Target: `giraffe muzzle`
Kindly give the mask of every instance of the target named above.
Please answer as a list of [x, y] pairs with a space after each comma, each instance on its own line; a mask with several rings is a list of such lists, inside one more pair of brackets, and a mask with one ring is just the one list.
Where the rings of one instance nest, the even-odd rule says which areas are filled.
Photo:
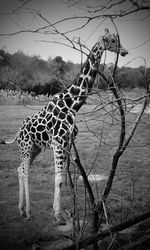
[[124, 57], [128, 54], [128, 51], [123, 48], [120, 48], [120, 55]]

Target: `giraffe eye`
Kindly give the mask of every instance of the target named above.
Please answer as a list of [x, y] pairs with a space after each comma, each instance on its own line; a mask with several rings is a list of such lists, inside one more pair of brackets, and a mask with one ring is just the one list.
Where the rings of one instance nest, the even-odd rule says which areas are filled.
[[115, 43], [115, 39], [112, 39], [111, 42], [114, 43]]

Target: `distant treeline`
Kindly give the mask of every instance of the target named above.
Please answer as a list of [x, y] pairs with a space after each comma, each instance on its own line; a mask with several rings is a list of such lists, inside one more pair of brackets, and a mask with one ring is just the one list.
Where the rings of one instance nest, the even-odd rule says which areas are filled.
[[[42, 94], [47, 95], [53, 95], [62, 90], [72, 82], [80, 71], [82, 65], [76, 64], [70, 61], [65, 62], [60, 55], [52, 59], [50, 56], [47, 61], [40, 58], [40, 56], [30, 56], [26, 55], [21, 51], [11, 54], [4, 50], [0, 50], [0, 89], [10, 89], [14, 90], [19, 89], [22, 91], [26, 91], [34, 95], [38, 95]], [[117, 68], [117, 70], [115, 78], [115, 82], [118, 84], [119, 88], [130, 88], [145, 87], [146, 79], [150, 79], [150, 68], [147, 69], [147, 74], [145, 77], [145, 68], [141, 66], [138, 68], [134, 68], [127, 67]], [[102, 88], [103, 89], [107, 88], [108, 82], [107, 83], [99, 76], [96, 81], [96, 84], [98, 84], [98, 88]], [[104, 73], [109, 79], [109, 73], [105, 68]], [[109, 68], [108, 68], [111, 73], [113, 69], [113, 65], [112, 64]]]

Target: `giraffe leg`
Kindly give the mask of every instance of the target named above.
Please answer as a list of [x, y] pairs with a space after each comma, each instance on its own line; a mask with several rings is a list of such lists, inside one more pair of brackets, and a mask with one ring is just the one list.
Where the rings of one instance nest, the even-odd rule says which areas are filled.
[[[20, 212], [21, 216], [26, 216], [28, 221], [31, 217], [30, 206], [29, 187], [28, 181], [29, 173], [29, 168], [36, 157], [41, 151], [41, 149], [37, 146], [32, 143], [29, 151], [25, 152], [23, 150], [23, 152], [25, 156], [23, 157], [22, 158], [22, 162], [18, 169], [19, 187], [19, 205], [18, 205]], [[24, 193], [25, 194], [25, 198], [26, 206], [24, 210]]]
[[60, 224], [66, 224], [64, 219], [62, 218], [61, 213], [61, 186], [63, 182], [63, 179], [62, 174], [56, 173], [55, 176], [55, 186], [54, 201], [53, 205], [54, 213], [55, 218], [57, 223]]
[[24, 208], [24, 186], [23, 179], [20, 175], [19, 178], [19, 205], [18, 206], [21, 216], [26, 216]]
[[29, 168], [36, 157], [41, 151], [41, 150], [37, 145], [33, 144], [32, 143], [32, 148], [30, 152], [30, 157], [27, 159], [26, 164], [26, 171], [24, 177], [24, 186], [25, 194], [26, 208], [26, 212], [27, 220], [30, 220], [31, 218], [30, 204], [29, 189], [29, 180], [28, 180], [29, 175], [28, 171], [29, 173]]
[[30, 204], [29, 189], [28, 176], [25, 176], [24, 181], [25, 196], [26, 206], [26, 215], [28, 221], [31, 217]]
[[65, 221], [61, 215], [61, 187], [64, 181], [64, 154], [63, 150], [59, 147], [56, 147], [55, 145], [54, 150], [55, 168], [55, 186], [54, 197], [54, 201], [53, 206], [54, 214], [57, 224], [65, 225], [66, 224]]
[[[18, 205], [20, 212], [21, 216], [26, 216], [28, 220], [31, 216], [30, 209], [30, 204], [29, 193], [28, 180], [29, 162], [28, 160], [24, 160], [21, 164], [19, 168], [18, 169], [19, 186], [19, 205]], [[24, 209], [24, 191], [25, 193], [26, 209]]]

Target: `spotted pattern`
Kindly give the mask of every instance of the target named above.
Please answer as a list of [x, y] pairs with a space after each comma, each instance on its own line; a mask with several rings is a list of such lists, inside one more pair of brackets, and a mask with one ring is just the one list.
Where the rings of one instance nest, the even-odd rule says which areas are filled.
[[[65, 103], [66, 102], [54, 99], [39, 112], [25, 119], [20, 129], [20, 132], [17, 141], [21, 154], [22, 159], [25, 158], [31, 158], [32, 152], [33, 154], [34, 146], [39, 147], [39, 152], [43, 149], [49, 148], [57, 145], [63, 149], [67, 147], [68, 141], [68, 134], [74, 133], [74, 136], [76, 136], [78, 129], [74, 124], [75, 120], [75, 113], [70, 111], [68, 107], [66, 107]], [[61, 103], [60, 107], [57, 103]]]

